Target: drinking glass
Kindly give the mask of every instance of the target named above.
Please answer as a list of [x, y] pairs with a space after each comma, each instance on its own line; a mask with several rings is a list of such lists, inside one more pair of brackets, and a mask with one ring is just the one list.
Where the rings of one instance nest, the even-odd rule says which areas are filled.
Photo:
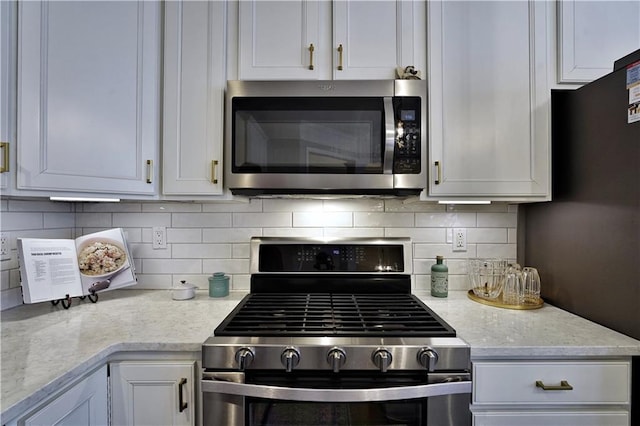
[[524, 294], [524, 298], [523, 302], [527, 304], [535, 304], [539, 303], [540, 295], [541, 288], [540, 279], [537, 269], [533, 267], [524, 267], [522, 270], [523, 280]]
[[503, 291], [503, 303], [511, 305], [520, 305], [524, 303], [524, 274], [518, 269], [511, 267], [506, 274], [505, 283]]
[[505, 275], [507, 270], [507, 261], [503, 259], [482, 259], [474, 258], [468, 260], [467, 265], [468, 275], [471, 283], [471, 287], [475, 295], [481, 297], [489, 299], [494, 299], [499, 296], [503, 288]]

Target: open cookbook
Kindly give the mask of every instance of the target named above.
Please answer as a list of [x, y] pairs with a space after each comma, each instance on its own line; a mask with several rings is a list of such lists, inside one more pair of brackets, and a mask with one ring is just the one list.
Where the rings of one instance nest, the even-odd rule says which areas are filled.
[[17, 240], [22, 289], [24, 303], [32, 303], [92, 295], [99, 291], [115, 289], [136, 284], [135, 267], [127, 246], [124, 233], [120, 227], [82, 236], [75, 239], [53, 239], [21, 238]]

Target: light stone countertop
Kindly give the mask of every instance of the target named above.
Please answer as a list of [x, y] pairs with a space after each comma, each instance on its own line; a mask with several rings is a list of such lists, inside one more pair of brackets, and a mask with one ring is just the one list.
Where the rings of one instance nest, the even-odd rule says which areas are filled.
[[[46, 303], [21, 306], [1, 313], [1, 393], [0, 402], [2, 423], [9, 421], [84, 374], [102, 364], [115, 354], [125, 352], [199, 352], [204, 341], [246, 293], [235, 293], [223, 298], [209, 299], [207, 291], [198, 291], [195, 299], [174, 302], [168, 290], [120, 290], [102, 293], [97, 303], [75, 299], [69, 310]], [[549, 305], [537, 310], [508, 310], [484, 305], [470, 300], [464, 291], [456, 291], [444, 299], [432, 298], [428, 293], [416, 293], [434, 312], [448, 322], [471, 347], [471, 358], [515, 358], [612, 357], [640, 355], [640, 341], [631, 338]]]

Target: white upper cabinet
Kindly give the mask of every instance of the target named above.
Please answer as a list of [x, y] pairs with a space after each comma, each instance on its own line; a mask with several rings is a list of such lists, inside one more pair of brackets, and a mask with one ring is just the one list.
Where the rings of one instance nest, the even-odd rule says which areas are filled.
[[164, 74], [163, 145], [162, 193], [166, 195], [214, 195], [223, 193], [223, 155], [223, 105], [226, 80], [225, 69], [225, 25], [226, 19], [225, 2], [172, 1], [165, 4]]
[[557, 11], [558, 29], [557, 38], [558, 60], [557, 83], [588, 83], [612, 71], [614, 61], [640, 48], [640, 0], [617, 1], [564, 0], [557, 2]]
[[89, 193], [151, 195], [157, 194], [159, 133], [161, 50], [161, 6], [159, 2], [137, 1], [115, 2], [111, 1], [71, 2], [45, 1], [41, 2], [19, 2], [18, 21], [18, 125], [18, 188], [24, 189]]
[[429, 71], [429, 172], [428, 197], [438, 199], [455, 198], [512, 201], [543, 200], [550, 198], [550, 92], [548, 82], [547, 55], [549, 44], [548, 32], [550, 3], [530, 0], [509, 2], [441, 1], [428, 1]]
[[354, 1], [311, 1], [307, 0], [275, 1], [248, 0], [239, 2], [238, 17], [238, 80], [280, 79], [394, 79], [396, 67], [412, 65], [423, 72], [426, 65], [425, 2], [419, 1], [385, 0], [372, 2]]

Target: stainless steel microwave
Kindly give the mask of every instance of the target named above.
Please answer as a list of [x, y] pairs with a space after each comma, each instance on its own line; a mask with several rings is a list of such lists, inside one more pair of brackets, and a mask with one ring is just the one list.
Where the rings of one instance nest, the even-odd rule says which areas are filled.
[[426, 157], [427, 145], [427, 86], [424, 80], [338, 80], [334, 81], [228, 81], [225, 100], [225, 181], [232, 193], [252, 196], [294, 194], [415, 195], [427, 187]]

